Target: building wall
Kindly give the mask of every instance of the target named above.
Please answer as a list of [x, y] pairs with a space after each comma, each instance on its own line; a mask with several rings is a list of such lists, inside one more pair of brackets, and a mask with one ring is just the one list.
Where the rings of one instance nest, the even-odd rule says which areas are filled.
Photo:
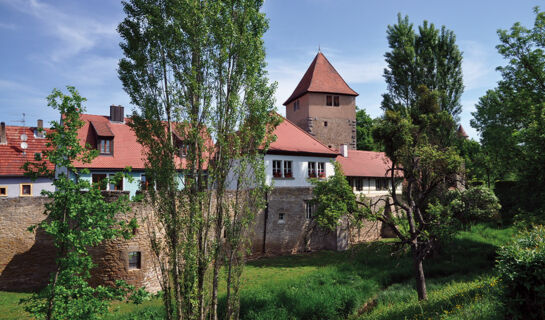
[[20, 183], [27, 183], [32, 184], [32, 196], [36, 197], [41, 195], [41, 190], [54, 191], [55, 189], [50, 178], [39, 178], [33, 181], [28, 177], [0, 177], [0, 186], [4, 187], [4, 186], [8, 188], [7, 195], [8, 198], [16, 197], [20, 197]]
[[[44, 206], [49, 200], [43, 197], [0, 198], [0, 290], [15, 291], [25, 291], [34, 290], [44, 287], [47, 283], [50, 275], [55, 269], [55, 260], [56, 252], [51, 238], [38, 227], [34, 232], [28, 232], [28, 227], [40, 223], [44, 218]], [[131, 213], [119, 218], [126, 219], [136, 217], [141, 228], [137, 229], [136, 234], [131, 240], [108, 240], [96, 248], [89, 249], [98, 267], [92, 270], [91, 285], [103, 284], [111, 285], [117, 279], [123, 279], [137, 287], [144, 286], [148, 291], [155, 292], [159, 290], [159, 273], [155, 270], [154, 256], [150, 248], [148, 236], [144, 227], [144, 217], [150, 212], [150, 208], [142, 202], [132, 202], [131, 207]], [[141, 251], [141, 269], [128, 270], [128, 251]], [[104, 192], [109, 198], [117, 196], [118, 192]]]
[[[312, 199], [312, 189], [307, 187], [287, 187], [282, 188], [275, 188], [268, 196], [268, 208], [262, 211], [257, 215], [251, 231], [252, 245], [251, 253], [255, 256], [266, 255], [290, 254], [310, 251], [327, 249], [332, 250], [337, 250], [336, 231], [324, 230], [318, 227], [313, 219], [306, 219], [305, 213], [306, 211], [305, 202]], [[281, 212], [284, 217], [283, 221], [278, 218]]]
[[[325, 169], [326, 177], [334, 175], [334, 165], [331, 161], [335, 158], [325, 157], [297, 156], [287, 155], [266, 154], [264, 158], [266, 174], [266, 183], [275, 187], [275, 188], [296, 187], [310, 187], [311, 185], [308, 179], [308, 162], [325, 162]], [[293, 178], [274, 178], [272, 173], [273, 171], [273, 160], [292, 161], [292, 166]]]
[[[341, 144], [347, 144], [350, 149], [356, 149], [356, 119], [355, 96], [339, 95], [339, 106], [326, 106], [326, 96], [336, 94], [322, 93], [307, 93], [298, 99], [300, 102], [300, 108], [296, 111], [293, 110], [293, 102], [286, 106], [286, 117], [304, 130], [308, 132], [323, 143], [334, 149], [339, 149]], [[327, 127], [323, 125], [327, 121]]]

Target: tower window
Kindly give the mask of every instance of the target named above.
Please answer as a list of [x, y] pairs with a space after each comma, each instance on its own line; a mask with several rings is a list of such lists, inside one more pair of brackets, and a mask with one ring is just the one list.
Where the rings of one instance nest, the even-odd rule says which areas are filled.
[[326, 98], [326, 106], [331, 106], [333, 105], [332, 101], [332, 97], [331, 95], [327, 95]]
[[334, 96], [333, 103], [334, 106], [338, 106], [340, 105], [339, 100], [339, 96]]
[[141, 269], [141, 252], [138, 251], [128, 252], [129, 264], [129, 269]]
[[328, 126], [328, 122], [326, 121], [324, 121], [324, 127], [327, 127]]
[[295, 111], [299, 110], [300, 106], [300, 104], [299, 100], [296, 100], [293, 105], [293, 111]]
[[284, 223], [285, 221], [285, 213], [279, 213], [278, 219], [278, 223]]

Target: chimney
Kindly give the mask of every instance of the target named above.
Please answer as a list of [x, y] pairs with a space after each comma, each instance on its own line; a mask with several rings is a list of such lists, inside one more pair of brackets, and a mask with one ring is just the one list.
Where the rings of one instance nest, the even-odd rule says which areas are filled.
[[113, 122], [119, 122], [123, 123], [124, 121], [124, 107], [120, 106], [112, 105], [110, 107], [110, 121]]
[[43, 125], [43, 121], [42, 119], [38, 119], [37, 122], [36, 134], [34, 135], [38, 138], [43, 138], [44, 136]]
[[1, 122], [0, 125], [0, 145], [7, 145], [7, 138], [6, 131], [5, 122]]
[[347, 158], [348, 156], [348, 145], [344, 144], [342, 144], [340, 150], [343, 157]]

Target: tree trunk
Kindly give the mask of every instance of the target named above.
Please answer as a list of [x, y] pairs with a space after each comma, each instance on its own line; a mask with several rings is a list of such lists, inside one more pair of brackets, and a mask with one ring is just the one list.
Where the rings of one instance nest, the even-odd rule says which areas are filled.
[[427, 300], [427, 291], [426, 287], [424, 271], [423, 266], [423, 256], [420, 251], [421, 251], [417, 243], [413, 243], [411, 247], [413, 252], [414, 262], [414, 269], [415, 273], [416, 287], [418, 295], [419, 300]]

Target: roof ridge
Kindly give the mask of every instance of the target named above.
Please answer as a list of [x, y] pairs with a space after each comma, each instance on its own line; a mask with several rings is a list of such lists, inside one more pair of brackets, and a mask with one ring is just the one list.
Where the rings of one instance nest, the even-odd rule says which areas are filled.
[[292, 125], [297, 129], [305, 134], [309, 137], [311, 138], [327, 149], [335, 153], [336, 154], [340, 154], [339, 152], [335, 150], [330, 148], [314, 137], [306, 131], [301, 128], [297, 125], [283, 116], [277, 113], [280, 117]]

